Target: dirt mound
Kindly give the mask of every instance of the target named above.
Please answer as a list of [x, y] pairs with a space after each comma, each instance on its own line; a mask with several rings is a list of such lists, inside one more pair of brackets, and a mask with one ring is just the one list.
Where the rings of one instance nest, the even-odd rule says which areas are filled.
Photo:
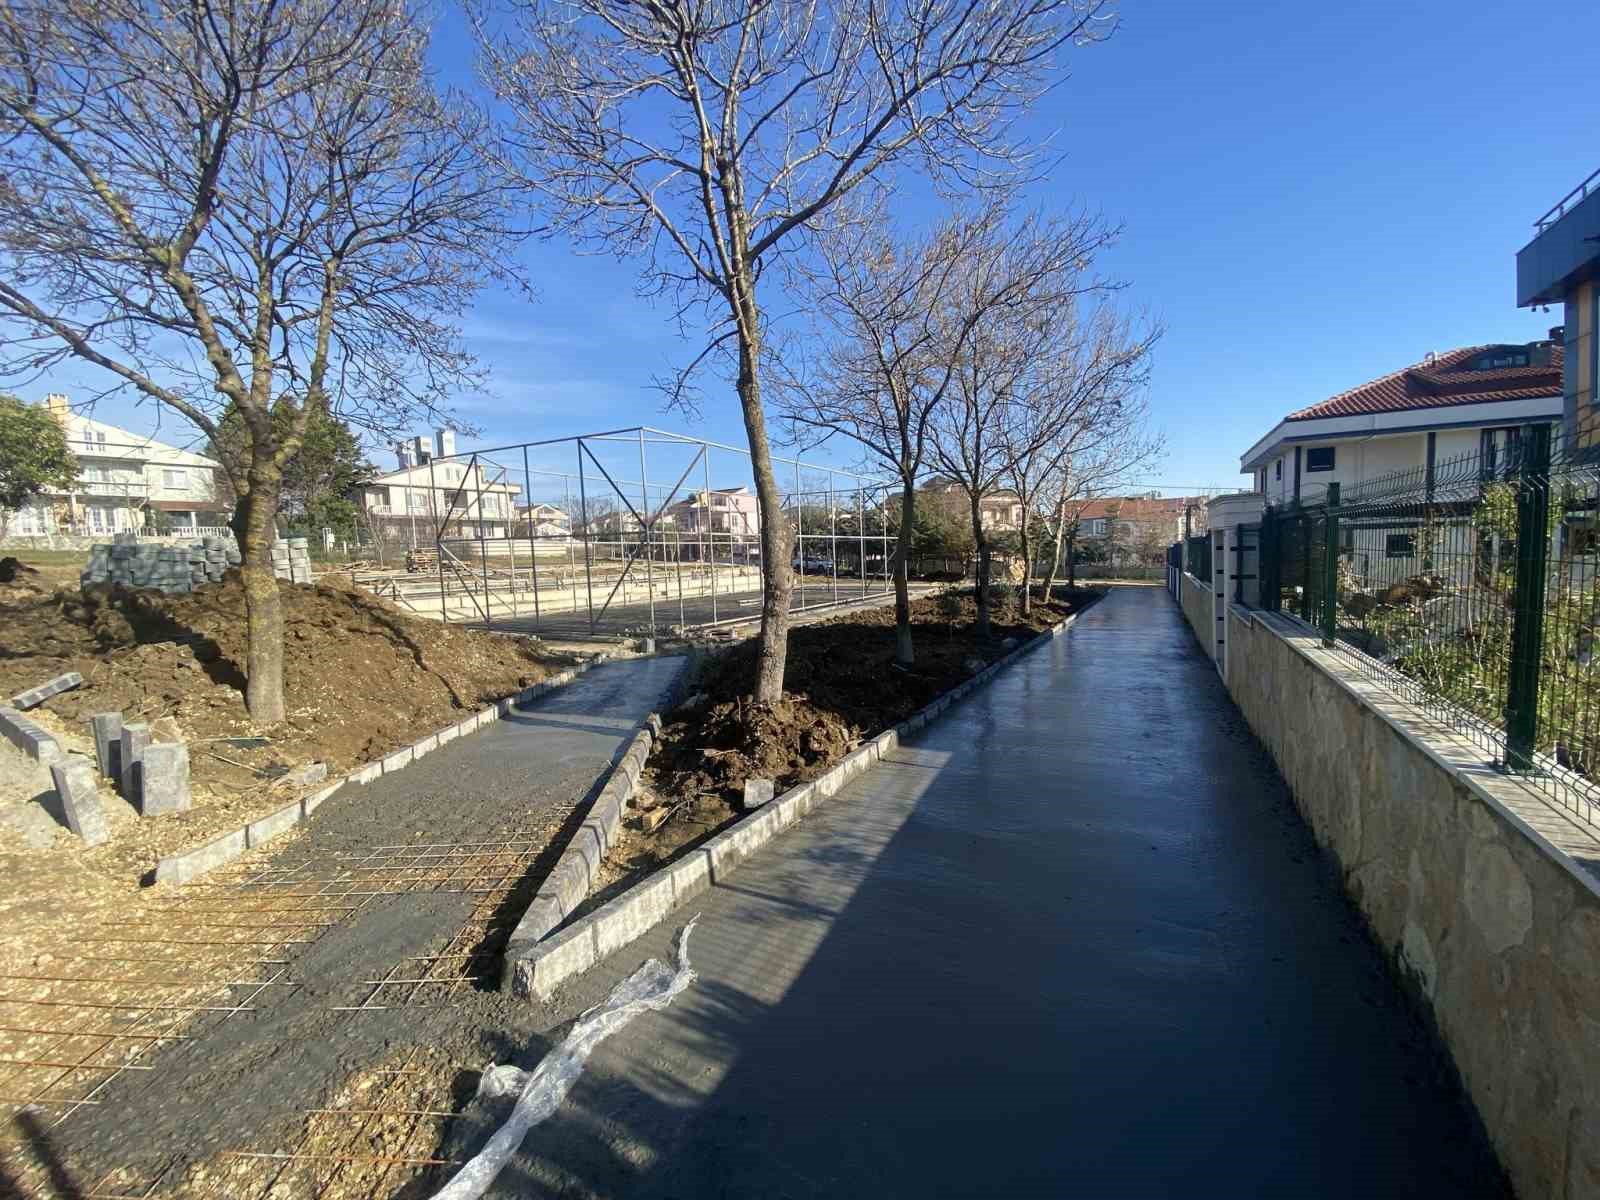
[[335, 587], [284, 585], [286, 721], [271, 730], [254, 728], [243, 705], [246, 623], [243, 588], [235, 571], [220, 584], [184, 596], [112, 587], [46, 592], [16, 590], [0, 596], [0, 695], [9, 695], [67, 671], [80, 671], [86, 685], [50, 700], [45, 711], [72, 730], [95, 712], [121, 710], [126, 718], [168, 722], [189, 742], [262, 733], [271, 743], [260, 750], [197, 746], [191, 756], [198, 781], [214, 777], [235, 788], [259, 779], [264, 768], [321, 759], [336, 770], [367, 761], [448, 722], [462, 709], [473, 709], [550, 674], [529, 641], [470, 632], [408, 617], [386, 602], [363, 593]]
[[647, 766], [644, 794], [654, 801], [674, 806], [673, 817], [650, 834], [634, 833], [623, 840], [617, 859], [636, 869], [667, 856], [733, 820], [741, 810], [743, 782], [751, 778], [773, 778], [778, 791], [816, 777], [870, 737], [899, 722], [972, 674], [971, 659], [986, 663], [1069, 615], [1096, 593], [1082, 590], [1057, 594], [1050, 605], [1036, 603], [1028, 617], [1010, 600], [996, 603], [991, 614], [991, 637], [981, 640], [976, 633], [976, 602], [970, 594], [947, 594], [913, 601], [912, 620], [916, 665], [908, 671], [895, 664], [895, 618], [892, 606], [870, 609], [791, 629], [782, 701], [769, 705], [756, 704], [744, 696], [754, 672], [756, 644], [748, 641], [704, 661], [690, 686], [691, 698], [665, 716], [662, 734]]

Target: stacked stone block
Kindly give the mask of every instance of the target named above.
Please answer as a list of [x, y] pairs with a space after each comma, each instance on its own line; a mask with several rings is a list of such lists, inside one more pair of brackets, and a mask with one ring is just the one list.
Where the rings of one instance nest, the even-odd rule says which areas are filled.
[[166, 593], [187, 593], [202, 585], [220, 581], [227, 568], [241, 563], [240, 554], [230, 539], [209, 536], [197, 542], [172, 544], [139, 543], [134, 534], [117, 534], [114, 543], [91, 546], [89, 563], [80, 577], [82, 585], [107, 584], [156, 589]]
[[285, 540], [281, 539], [274, 544], [272, 555], [274, 573], [277, 578], [296, 583], [308, 584], [312, 583], [308, 539], [304, 537], [295, 537]]

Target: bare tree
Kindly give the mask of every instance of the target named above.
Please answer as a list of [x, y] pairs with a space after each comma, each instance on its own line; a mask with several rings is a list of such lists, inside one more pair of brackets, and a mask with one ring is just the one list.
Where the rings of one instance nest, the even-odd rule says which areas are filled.
[[988, 635], [992, 543], [983, 504], [1006, 484], [1020, 458], [1033, 459], [1064, 436], [1068, 421], [1083, 405], [1068, 381], [1053, 377], [1059, 354], [1078, 334], [1078, 304], [1117, 288], [1093, 273], [1094, 255], [1112, 236], [1097, 218], [1051, 218], [1029, 213], [1016, 222], [993, 222], [965, 248], [958, 277], [939, 316], [945, 331], [966, 330], [960, 339], [943, 335], [936, 344], [953, 362], [952, 380], [930, 420], [932, 458], [940, 473], [957, 485], [967, 501], [977, 556], [976, 600], [978, 633]]
[[941, 181], [986, 182], [1015, 169], [1026, 153], [1010, 137], [1013, 117], [1049, 84], [1060, 49], [1101, 39], [1115, 27], [1104, 0], [753, 0], [511, 0], [511, 28], [492, 28], [501, 5], [481, 0], [477, 20], [491, 83], [512, 110], [530, 184], [547, 196], [555, 227], [598, 250], [642, 257], [649, 288], [673, 295], [681, 322], [700, 310], [709, 329], [708, 345], [667, 385], [675, 403], [693, 404], [695, 371], [710, 360], [722, 362], [733, 374], [747, 435], [760, 509], [764, 598], [754, 695], [773, 702], [782, 692], [792, 578], [779, 486], [772, 467], [762, 396], [766, 312], [757, 294], [762, 278], [848, 194], [886, 189], [894, 167], [918, 165]]
[[[780, 355], [775, 392], [779, 411], [793, 427], [847, 437], [878, 463], [892, 470], [900, 485], [899, 527], [908, 534], [898, 539], [893, 564], [896, 595], [897, 662], [909, 667], [914, 661], [910, 616], [908, 567], [915, 516], [917, 482], [927, 458], [931, 421], [955, 382], [963, 349], [980, 326], [1029, 301], [1036, 281], [1027, 272], [999, 272], [985, 276], [974, 291], [970, 271], [974, 259], [1011, 236], [1009, 197], [998, 193], [977, 210], [952, 214], [923, 237], [899, 239], [885, 231], [881, 214], [828, 231], [819, 238], [815, 262], [801, 266], [806, 306], [813, 315], [811, 337], [801, 344], [812, 352]], [[1113, 234], [1101, 221], [1079, 216], [1052, 226], [1057, 262], [1090, 258]]]
[[[1151, 351], [1161, 335], [1160, 327], [1139, 328], [1113, 309], [1103, 292], [1087, 312], [1080, 313], [1078, 303], [1055, 308], [1048, 323], [1052, 336], [1042, 353], [1027, 366], [1027, 403], [1014, 405], [996, 431], [1006, 465], [999, 478], [1017, 494], [1024, 514], [1019, 535], [1023, 560], [1022, 609], [1030, 613], [1033, 560], [1033, 527], [1040, 494], [1056, 479], [1065, 480], [1075, 455], [1092, 464], [1114, 449], [1124, 453], [1143, 424], [1144, 408], [1135, 398], [1147, 381]], [[1049, 599], [1049, 584], [1042, 598]]]
[[179, 413], [215, 442], [223, 418], [235, 413], [244, 431], [222, 463], [238, 499], [235, 517], [248, 615], [247, 702], [253, 718], [266, 724], [283, 719], [282, 610], [270, 558], [284, 464], [297, 452], [312, 412], [331, 412], [376, 432], [394, 432], [476, 377], [451, 320], [486, 279], [505, 278], [510, 192], [480, 167], [485, 125], [468, 108], [437, 93], [425, 68], [426, 30], [406, 3], [393, 0], [56, 0], [54, 4], [0, 5], [0, 126], [9, 168], [0, 186], [0, 319], [6, 326], [4, 371], [18, 375], [74, 357], [107, 371], [114, 383]]
[[1053, 470], [1045, 474], [1036, 493], [1035, 510], [1053, 544], [1051, 563], [1043, 584], [1042, 598], [1049, 599], [1061, 562], [1067, 563], [1069, 585], [1076, 583], [1074, 549], [1085, 509], [1098, 498], [1118, 490], [1130, 478], [1154, 465], [1165, 452], [1164, 437], [1148, 429], [1148, 404], [1141, 395], [1131, 394], [1098, 425], [1079, 438]]

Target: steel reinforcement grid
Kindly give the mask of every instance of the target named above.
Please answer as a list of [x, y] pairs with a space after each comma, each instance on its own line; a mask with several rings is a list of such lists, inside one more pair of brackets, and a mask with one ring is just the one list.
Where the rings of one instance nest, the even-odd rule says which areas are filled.
[[[378, 555], [408, 569], [358, 575], [357, 581], [421, 615], [500, 630], [560, 637], [622, 637], [750, 620], [762, 611], [761, 522], [748, 451], [644, 426], [434, 457], [402, 469], [406, 474], [388, 479], [389, 500], [365, 514]], [[898, 483], [871, 478], [842, 468], [774, 457], [796, 575], [791, 610], [809, 610], [890, 593], [889, 565], [897, 541]]]
[[1312, 625], [1362, 673], [1390, 685], [1436, 719], [1471, 738], [1499, 768], [1526, 778], [1589, 824], [1600, 825], [1600, 474], [1600, 460], [1568, 446], [1552, 446], [1550, 425], [1490, 431], [1478, 453], [1378, 477], [1342, 491], [1338, 483], [1302, 496], [1300, 503], [1268, 508], [1260, 526], [1263, 607], [1296, 615]]

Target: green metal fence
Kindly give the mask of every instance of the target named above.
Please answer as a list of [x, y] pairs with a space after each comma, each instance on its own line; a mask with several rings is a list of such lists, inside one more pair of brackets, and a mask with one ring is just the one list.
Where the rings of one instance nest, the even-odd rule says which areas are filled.
[[1260, 525], [1262, 606], [1295, 615], [1313, 626], [1362, 672], [1383, 680], [1472, 739], [1503, 769], [1528, 776], [1586, 820], [1600, 824], [1600, 508], [1600, 464], [1552, 445], [1550, 425], [1503, 431], [1485, 443], [1487, 452], [1373, 479], [1342, 493], [1336, 484], [1286, 507], [1268, 508]]
[[1214, 585], [1212, 555], [1212, 542], [1209, 535], [1198, 535], [1187, 538], [1187, 569], [1188, 573], [1209, 587]]

